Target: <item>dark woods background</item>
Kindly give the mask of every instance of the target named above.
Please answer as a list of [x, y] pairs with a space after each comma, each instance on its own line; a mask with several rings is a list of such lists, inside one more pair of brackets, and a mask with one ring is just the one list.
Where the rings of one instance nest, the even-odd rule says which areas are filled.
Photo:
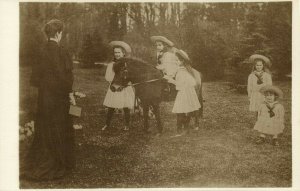
[[95, 62], [103, 62], [109, 59], [112, 51], [106, 46], [110, 40], [125, 40], [133, 49], [133, 56], [141, 58], [150, 62], [154, 49], [149, 37], [153, 35], [163, 35], [173, 41], [177, 47], [184, 50], [190, 55], [194, 67], [203, 73], [205, 80], [215, 80], [222, 79], [235, 81], [241, 84], [245, 84], [252, 67], [246, 58], [255, 52], [268, 56], [273, 64], [272, 70], [273, 78], [283, 79], [285, 75], [291, 73], [291, 42], [292, 20], [292, 2], [265, 2], [263, 3], [20, 3], [20, 66], [31, 65], [36, 62], [40, 46], [46, 39], [42, 31], [44, 24], [51, 19], [56, 18], [62, 20], [65, 24], [65, 44], [67, 44], [74, 59], [80, 61], [82, 67], [93, 67]]

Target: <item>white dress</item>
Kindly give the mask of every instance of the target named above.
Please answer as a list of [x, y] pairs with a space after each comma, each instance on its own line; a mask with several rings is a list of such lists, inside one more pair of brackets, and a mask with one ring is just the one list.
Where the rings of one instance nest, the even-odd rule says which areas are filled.
[[188, 72], [184, 67], [180, 67], [176, 75], [175, 80], [176, 89], [178, 90], [172, 112], [175, 113], [187, 113], [192, 112], [198, 110], [201, 106], [199, 101], [195, 90], [196, 82], [194, 78]]
[[[108, 107], [115, 108], [128, 108], [133, 109], [134, 107], [135, 95], [134, 90], [132, 86], [128, 86], [121, 91], [119, 92], [112, 92], [109, 87], [108, 90], [104, 100], [103, 105]], [[114, 62], [108, 64], [105, 75], [105, 79], [111, 84], [115, 74], [113, 70], [113, 66]]]
[[275, 115], [272, 117], [270, 117], [269, 110], [266, 104], [262, 104], [259, 106], [258, 115], [258, 119], [254, 127], [254, 130], [256, 130], [260, 132], [261, 133], [272, 135], [277, 135], [283, 132], [284, 127], [285, 129], [284, 122], [284, 109], [282, 105], [278, 103], [275, 103], [273, 111]]
[[272, 85], [272, 80], [271, 75], [265, 72], [263, 72], [262, 79], [263, 79], [263, 83], [261, 84], [257, 84], [257, 79], [258, 79], [253, 72], [249, 75], [248, 80], [247, 90], [248, 92], [248, 96], [250, 99], [250, 103], [249, 110], [252, 111], [258, 111], [258, 107], [264, 102], [264, 95], [259, 92], [260, 88], [261, 88], [266, 85]]
[[160, 59], [161, 64], [158, 67], [158, 69], [162, 70], [166, 75], [170, 76], [174, 76], [178, 68], [178, 60], [177, 56], [173, 53], [169, 52], [165, 52]]

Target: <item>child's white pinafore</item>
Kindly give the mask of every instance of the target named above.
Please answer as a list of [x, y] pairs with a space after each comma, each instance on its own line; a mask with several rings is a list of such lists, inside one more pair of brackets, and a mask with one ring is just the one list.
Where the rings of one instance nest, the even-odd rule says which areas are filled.
[[260, 132], [261, 133], [272, 135], [277, 135], [283, 132], [284, 127], [285, 129], [284, 122], [284, 109], [282, 105], [278, 103], [276, 103], [274, 107], [273, 111], [275, 115], [272, 117], [270, 117], [269, 110], [266, 105], [267, 104], [261, 104], [258, 111], [258, 119], [254, 127], [254, 130], [256, 130]]
[[[128, 86], [119, 92], [112, 92], [109, 87], [108, 90], [104, 100], [103, 105], [108, 107], [115, 108], [128, 108], [133, 109], [134, 107], [135, 96], [134, 91], [132, 86]], [[108, 64], [105, 75], [105, 78], [110, 84], [114, 78], [115, 72], [114, 74], [113, 67], [114, 62]]]
[[175, 74], [178, 67], [178, 60], [177, 56], [173, 53], [169, 52], [165, 52], [160, 59], [160, 62], [161, 64], [157, 66], [157, 68], [165, 72], [166, 74], [167, 75], [171, 76]]
[[187, 113], [192, 112], [198, 110], [201, 106], [196, 93], [195, 88], [196, 82], [194, 78], [188, 72], [184, 67], [180, 67], [176, 75], [175, 80], [176, 89], [178, 90], [174, 105], [172, 112], [175, 113]]
[[250, 100], [249, 110], [252, 111], [258, 111], [259, 106], [264, 102], [264, 96], [263, 94], [259, 92], [260, 88], [266, 85], [272, 85], [272, 79], [270, 74], [266, 72], [263, 72], [262, 79], [263, 79], [263, 83], [261, 84], [257, 84], [257, 79], [258, 79], [253, 72], [249, 75], [248, 80], [247, 90], [248, 92], [248, 96]]

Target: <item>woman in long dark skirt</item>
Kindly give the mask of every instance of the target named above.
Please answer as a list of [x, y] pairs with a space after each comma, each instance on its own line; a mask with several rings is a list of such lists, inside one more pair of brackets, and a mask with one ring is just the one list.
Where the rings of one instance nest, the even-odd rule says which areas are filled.
[[21, 176], [25, 176], [27, 178], [38, 180], [45, 180], [54, 179], [62, 177], [75, 166], [74, 149], [74, 134], [72, 118], [69, 113], [70, 102], [75, 105], [75, 100], [72, 91], [73, 78], [72, 71], [72, 61], [67, 51], [59, 44], [61, 39], [63, 27], [63, 23], [58, 20], [52, 20], [46, 24], [44, 31], [48, 38], [48, 42], [42, 50], [40, 60], [37, 66], [34, 66], [31, 80], [31, 84], [38, 88], [38, 106], [36, 118], [34, 139], [30, 149], [21, 167]]

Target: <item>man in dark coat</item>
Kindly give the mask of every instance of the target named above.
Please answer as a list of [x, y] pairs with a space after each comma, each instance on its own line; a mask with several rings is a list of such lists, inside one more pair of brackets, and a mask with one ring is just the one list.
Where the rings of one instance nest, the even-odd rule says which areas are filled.
[[66, 174], [71, 169], [75, 167], [74, 146], [74, 134], [72, 118], [69, 113], [70, 102], [75, 105], [75, 100], [72, 91], [73, 78], [72, 69], [72, 61], [66, 49], [59, 44], [60, 43], [63, 27], [63, 23], [58, 20], [52, 20], [46, 24], [44, 31], [48, 37], [48, 41], [44, 48], [42, 49], [38, 65], [33, 68], [31, 83], [34, 86], [38, 87], [38, 106], [36, 118], [34, 140], [23, 164], [21, 167], [21, 174], [28, 178], [39, 180], [60, 178]]

